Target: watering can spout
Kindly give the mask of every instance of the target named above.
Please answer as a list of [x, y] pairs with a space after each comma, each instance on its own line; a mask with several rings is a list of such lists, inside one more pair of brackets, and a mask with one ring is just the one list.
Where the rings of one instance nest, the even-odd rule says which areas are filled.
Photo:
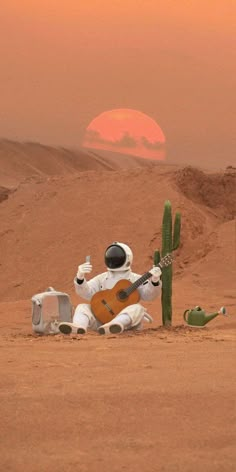
[[228, 316], [227, 312], [225, 307], [221, 307], [219, 311], [214, 313], [208, 314], [205, 315], [206, 321], [205, 325], [206, 324], [213, 319], [219, 315], [222, 314], [225, 316]]
[[219, 312], [214, 312], [216, 313], [206, 314], [205, 317], [205, 324], [206, 324], [213, 319], [219, 315]]

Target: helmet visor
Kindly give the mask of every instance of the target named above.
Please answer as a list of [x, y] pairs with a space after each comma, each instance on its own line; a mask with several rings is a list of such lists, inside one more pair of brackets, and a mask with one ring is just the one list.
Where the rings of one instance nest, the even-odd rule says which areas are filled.
[[107, 249], [105, 253], [105, 262], [106, 266], [110, 269], [116, 269], [121, 267], [125, 264], [126, 260], [126, 254], [124, 250], [121, 246], [116, 245], [112, 245], [107, 248]]

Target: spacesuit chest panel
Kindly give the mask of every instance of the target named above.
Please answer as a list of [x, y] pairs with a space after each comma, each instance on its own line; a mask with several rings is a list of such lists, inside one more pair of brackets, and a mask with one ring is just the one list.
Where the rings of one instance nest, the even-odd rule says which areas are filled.
[[118, 281], [124, 279], [132, 281], [132, 277], [130, 272], [128, 271], [127, 273], [123, 272], [124, 273], [113, 273], [107, 272], [109, 273], [102, 274], [100, 281], [100, 290], [112, 289]]

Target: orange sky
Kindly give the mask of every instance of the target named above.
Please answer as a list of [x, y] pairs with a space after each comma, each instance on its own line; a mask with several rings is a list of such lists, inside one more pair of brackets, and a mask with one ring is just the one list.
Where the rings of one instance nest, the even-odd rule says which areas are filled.
[[170, 155], [173, 159], [190, 160], [196, 159], [232, 163], [234, 158], [233, 137], [235, 133], [233, 102], [235, 98], [236, 59], [233, 44], [233, 19], [236, 15], [236, 2], [232, 0], [171, 0], [79, 0], [20, 0], [9, 0], [0, 8], [0, 54], [1, 58], [0, 77], [0, 136], [17, 139], [34, 140], [52, 144], [79, 145], [91, 120], [105, 110], [116, 108], [133, 108], [149, 115], [159, 123], [166, 137]]

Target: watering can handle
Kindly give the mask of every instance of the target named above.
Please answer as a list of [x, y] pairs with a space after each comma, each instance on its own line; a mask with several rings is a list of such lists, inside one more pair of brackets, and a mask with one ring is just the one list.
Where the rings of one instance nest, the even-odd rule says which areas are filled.
[[186, 323], [187, 323], [186, 315], [188, 311], [189, 313], [189, 309], [185, 310], [185, 311], [183, 315], [183, 317]]

